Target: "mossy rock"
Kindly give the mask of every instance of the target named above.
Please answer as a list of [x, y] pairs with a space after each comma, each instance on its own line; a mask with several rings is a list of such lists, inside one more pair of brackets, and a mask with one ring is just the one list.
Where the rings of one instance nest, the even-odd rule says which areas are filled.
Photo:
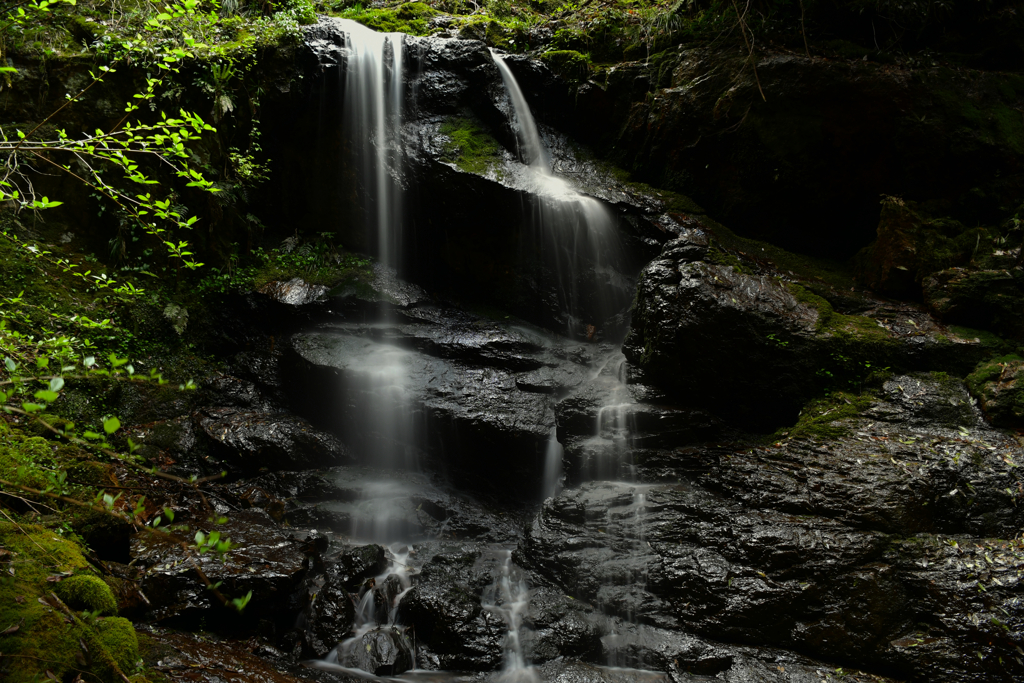
[[95, 576], [84, 574], [80, 574], [68, 578], [56, 584], [54, 591], [64, 602], [74, 609], [95, 612], [105, 616], [117, 614], [117, 603], [110, 589], [105, 582]]
[[921, 283], [928, 276], [941, 270], [966, 264], [979, 255], [990, 254], [995, 236], [984, 228], [968, 228], [956, 220], [928, 215], [915, 202], [889, 197], [883, 203], [875, 241], [857, 256], [858, 279], [871, 289], [889, 295], [917, 299], [921, 298]]
[[56, 573], [80, 572], [67, 581], [86, 579], [93, 604], [105, 604], [108, 608], [113, 598], [103, 581], [83, 573], [89, 569], [79, 545], [42, 526], [4, 522], [0, 526], [0, 546], [12, 552], [14, 575], [0, 583], [0, 622], [5, 626], [18, 625], [17, 630], [0, 638], [0, 651], [4, 664], [4, 682], [18, 683], [43, 680], [49, 671], [59, 680], [70, 680], [80, 674], [83, 679], [105, 683], [122, 683], [126, 672], [132, 670], [137, 659], [137, 645], [129, 632], [131, 625], [127, 620], [112, 618], [87, 621], [62, 601], [58, 602], [51, 594], [73, 587], [75, 582], [64, 588], [47, 580]]
[[481, 128], [474, 119], [463, 117], [455, 117], [444, 122], [438, 132], [449, 139], [444, 145], [444, 159], [454, 163], [463, 171], [480, 175], [484, 175], [500, 160], [501, 146], [494, 138]]
[[111, 617], [97, 620], [96, 625], [97, 637], [122, 671], [128, 671], [133, 669], [139, 658], [139, 646], [137, 636], [133, 626], [129, 620], [119, 617]]
[[930, 275], [923, 281], [922, 286], [925, 302], [937, 317], [947, 323], [955, 323], [992, 330], [1011, 339], [1024, 341], [1024, 311], [1021, 306], [1024, 296], [1024, 274], [1016, 269], [1001, 268], [997, 269], [950, 268]]
[[588, 78], [590, 71], [590, 60], [583, 54], [574, 50], [554, 50], [540, 55], [540, 60], [546, 63], [552, 71], [571, 83], [576, 83], [584, 81]]
[[970, 392], [978, 401], [986, 416], [993, 425], [1005, 427], [1024, 427], [1024, 359], [1016, 355], [1005, 355], [979, 364], [974, 371], [965, 380]]

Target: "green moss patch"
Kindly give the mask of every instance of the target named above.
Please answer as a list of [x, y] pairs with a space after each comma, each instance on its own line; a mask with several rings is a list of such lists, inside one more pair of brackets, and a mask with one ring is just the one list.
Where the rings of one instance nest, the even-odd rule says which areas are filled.
[[131, 673], [137, 659], [138, 648], [130, 621], [115, 618], [97, 619], [79, 614], [58, 596], [63, 590], [52, 579], [67, 573], [75, 573], [70, 580], [87, 579], [77, 585], [94, 601], [109, 607], [113, 597], [101, 580], [85, 573], [89, 568], [79, 547], [74, 543], [41, 526], [0, 522], [0, 547], [9, 553], [8, 560], [0, 564], [4, 577], [0, 584], [0, 630], [18, 627], [0, 638], [4, 680], [16, 683], [44, 680], [49, 671], [58, 680], [70, 680], [79, 674], [85, 680], [113, 683], [123, 681], [123, 673]]
[[472, 119], [464, 117], [448, 119], [441, 127], [439, 132], [448, 139], [444, 146], [444, 158], [467, 172], [483, 175], [492, 169], [500, 159], [502, 148], [499, 143]]
[[540, 54], [540, 60], [544, 62], [556, 73], [571, 83], [576, 83], [584, 81], [588, 78], [590, 71], [590, 61], [589, 57], [575, 50], [556, 50]]
[[1015, 354], [1009, 354], [980, 363], [965, 381], [969, 391], [979, 402], [983, 410], [992, 423], [1000, 426], [1011, 427], [1024, 426], [1024, 372], [1024, 358]]
[[834, 392], [827, 396], [809, 401], [804, 407], [795, 425], [778, 431], [770, 436], [768, 440], [774, 442], [787, 438], [805, 438], [819, 440], [830, 440], [845, 437], [850, 433], [851, 426], [846, 421], [856, 417], [870, 406], [876, 396], [871, 392], [859, 394], [844, 392]]
[[111, 616], [117, 613], [117, 603], [108, 585], [97, 577], [86, 574], [79, 574], [60, 581], [54, 588], [54, 592], [70, 607], [74, 609], [95, 612], [105, 616]]
[[353, 20], [374, 30], [382, 32], [397, 32], [420, 36], [427, 35], [440, 29], [428, 26], [429, 19], [442, 13], [421, 2], [409, 2], [395, 7], [388, 7], [376, 9], [368, 9], [359, 4], [338, 12], [337, 16]]

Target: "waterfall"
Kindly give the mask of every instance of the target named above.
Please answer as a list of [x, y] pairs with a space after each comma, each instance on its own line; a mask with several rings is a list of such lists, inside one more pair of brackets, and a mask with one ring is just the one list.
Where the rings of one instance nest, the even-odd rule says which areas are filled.
[[545, 264], [556, 275], [559, 303], [566, 317], [566, 330], [569, 334], [590, 337], [624, 306], [623, 293], [627, 289], [607, 262], [621, 250], [613, 216], [602, 202], [581, 192], [565, 179], [555, 175], [550, 155], [542, 140], [528, 103], [512, 72], [501, 56], [492, 50], [492, 58], [500, 73], [511, 103], [510, 122], [516, 134], [520, 157], [528, 166], [520, 181], [522, 187], [531, 197], [530, 219], [546, 252]]
[[[403, 79], [403, 48], [405, 35], [400, 33], [379, 33], [350, 20], [337, 20], [345, 36], [346, 54], [343, 112], [343, 124], [350, 151], [349, 159], [366, 202], [365, 215], [367, 234], [376, 236], [379, 262], [378, 279], [393, 279], [401, 264], [403, 216], [403, 191], [401, 183], [404, 162], [401, 141], [404, 90]], [[350, 386], [353, 408], [365, 430], [368, 453], [363, 454], [372, 466], [384, 469], [417, 469], [416, 436], [413, 416], [415, 408], [407, 399], [404, 382], [408, 372], [408, 353], [386, 342], [368, 342], [360, 373]], [[382, 305], [381, 311], [385, 332], [391, 319], [390, 307]], [[380, 538], [378, 528], [371, 538]]]
[[364, 195], [370, 204], [366, 211], [366, 227], [369, 235], [376, 234], [379, 261], [394, 269], [400, 268], [400, 259], [403, 193], [399, 178], [403, 161], [400, 140], [404, 91], [402, 67], [404, 33], [378, 33], [351, 20], [338, 20], [345, 37], [347, 60], [345, 69], [344, 122], [346, 139], [352, 143], [351, 158], [359, 174]]
[[405, 630], [395, 622], [401, 600], [412, 588], [408, 569], [409, 547], [398, 543], [389, 549], [390, 565], [381, 575], [367, 580], [363, 586], [357, 604], [354, 634], [337, 645], [318, 666], [364, 677], [366, 673], [382, 676], [394, 675], [415, 668], [416, 656]]
[[543, 145], [531, 111], [521, 90], [513, 74], [500, 55], [491, 50], [492, 57], [501, 75], [504, 84], [512, 102], [517, 125], [515, 127], [520, 146], [520, 156], [533, 168], [546, 175], [550, 175], [550, 160], [546, 149]]
[[634, 402], [629, 394], [626, 379], [626, 362], [624, 354], [618, 350], [604, 359], [591, 381], [602, 397], [602, 404], [598, 410], [595, 422], [593, 436], [585, 442], [588, 458], [582, 474], [589, 480], [632, 480], [634, 476], [634, 467], [631, 456], [633, 426], [631, 413]]

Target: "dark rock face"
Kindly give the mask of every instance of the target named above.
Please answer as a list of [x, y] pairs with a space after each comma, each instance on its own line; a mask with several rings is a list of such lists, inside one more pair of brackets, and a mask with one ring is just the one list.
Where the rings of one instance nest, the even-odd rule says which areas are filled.
[[709, 407], [724, 417], [767, 426], [792, 418], [799, 406], [816, 391], [823, 372], [831, 373], [837, 357], [853, 358], [856, 363], [873, 362], [904, 369], [945, 368], [964, 371], [986, 352], [980, 344], [948, 335], [923, 310], [876, 301], [863, 301], [857, 316], [836, 312], [829, 303], [777, 274], [736, 260], [734, 265], [720, 265], [707, 251], [707, 235], [696, 226], [665, 245], [662, 254], [642, 271], [633, 312], [633, 325], [623, 347], [637, 380], [663, 388], [685, 403]]
[[[157, 621], [172, 619], [185, 623], [197, 620], [217, 602], [195, 572], [194, 561], [212, 582], [222, 582], [221, 590], [229, 595], [243, 596], [252, 591], [253, 608], [248, 616], [275, 619], [274, 608], [296, 587], [304, 570], [305, 558], [301, 543], [275, 528], [271, 519], [262, 513], [234, 513], [226, 524], [214, 526], [200, 521], [196, 526], [210, 533], [217, 530], [223, 538], [229, 538], [238, 546], [224, 561], [213, 552], [198, 556], [186, 551], [172, 538], [163, 538], [158, 534], [139, 534], [132, 539], [132, 554], [134, 562], [142, 569], [140, 584], [149, 601], [148, 617]], [[221, 620], [231, 616], [213, 612]]]
[[953, 268], [936, 272], [922, 282], [925, 303], [940, 320], [975, 328], [991, 329], [1011, 339], [1018, 340], [1024, 339], [1024, 321], [1019, 304], [1024, 293], [1024, 271], [1012, 264], [1009, 268], [995, 269], [973, 269]]
[[744, 56], [699, 48], [665, 51], [656, 64], [625, 63], [603, 73], [603, 80], [582, 85], [575, 100], [575, 120], [581, 135], [618, 160], [623, 168], [641, 168], [639, 178], [655, 186], [686, 193], [733, 229], [793, 250], [847, 258], [871, 241], [879, 218], [878, 196], [893, 195], [921, 201], [934, 200], [946, 215], [1002, 221], [1020, 203], [1022, 155], [1020, 120], [1002, 128], [998, 118], [1020, 106], [1020, 93], [1009, 74], [977, 71], [962, 74], [939, 67], [917, 69], [780, 54], [763, 57], [757, 63], [758, 84]]
[[225, 460], [239, 469], [251, 472], [265, 468], [293, 470], [315, 468], [338, 463], [348, 459], [345, 449], [337, 439], [312, 427], [308, 422], [294, 415], [264, 413], [239, 410], [235, 408], [210, 408], [202, 411], [197, 418], [198, 425], [213, 442], [218, 444]]
[[589, 483], [546, 502], [516, 557], [528, 567], [556, 581], [570, 595], [602, 606], [607, 613], [658, 628], [691, 631], [703, 637], [795, 649], [831, 661], [854, 661], [922, 680], [977, 680], [1010, 674], [995, 653], [1008, 643], [1024, 618], [1014, 598], [1020, 550], [1015, 543], [990, 538], [1012, 536], [1024, 521], [1016, 506], [1005, 504], [1021, 486], [1015, 463], [1022, 453], [1016, 441], [984, 425], [962, 389], [950, 389], [935, 381], [901, 376], [888, 381], [877, 400], [857, 415], [837, 421], [849, 435], [822, 443], [801, 439], [787, 440], [768, 447], [705, 454], [704, 472], [694, 472], [686, 462], [693, 454], [677, 453], [640, 465], [640, 476], [664, 477], [663, 468], [675, 467], [683, 481], [675, 484]]

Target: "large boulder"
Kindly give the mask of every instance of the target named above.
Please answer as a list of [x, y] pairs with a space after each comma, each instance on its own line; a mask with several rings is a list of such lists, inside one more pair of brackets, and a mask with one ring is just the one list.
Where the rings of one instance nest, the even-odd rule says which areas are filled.
[[921, 308], [861, 298], [853, 315], [839, 310], [809, 289], [812, 285], [711, 245], [710, 233], [692, 218], [687, 226], [642, 272], [632, 313], [633, 325], [623, 347], [636, 381], [660, 387], [684, 404], [706, 408], [733, 422], [767, 428], [794, 417], [801, 403], [828, 385], [862, 382], [874, 366], [898, 369], [948, 369], [966, 372], [986, 351], [979, 341], [960, 338], [941, 328]]

